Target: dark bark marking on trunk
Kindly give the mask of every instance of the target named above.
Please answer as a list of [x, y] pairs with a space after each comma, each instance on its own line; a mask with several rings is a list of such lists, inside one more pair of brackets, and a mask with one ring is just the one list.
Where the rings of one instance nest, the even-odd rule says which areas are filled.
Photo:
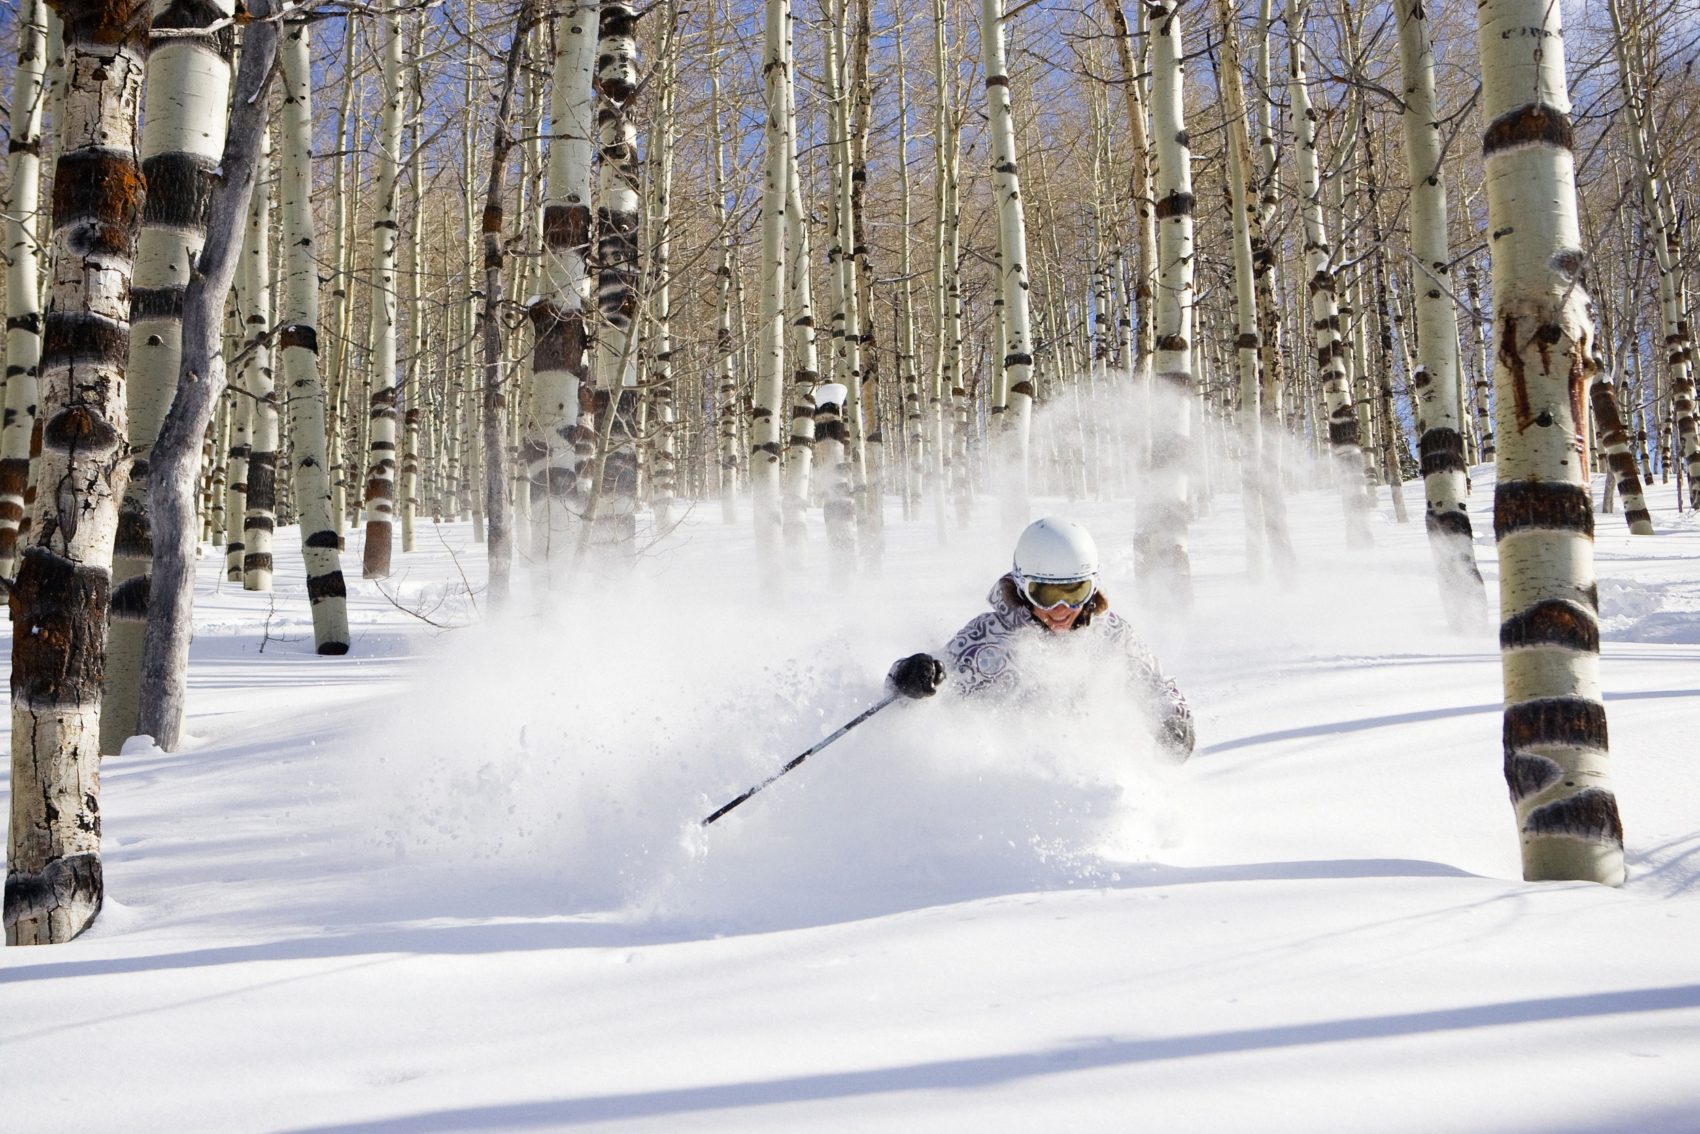
[[1591, 842], [1603, 842], [1622, 847], [1624, 833], [1614, 793], [1598, 788], [1588, 788], [1571, 796], [1535, 808], [1525, 819], [1523, 830], [1525, 837], [1566, 837]]
[[1579, 747], [1603, 752], [1608, 749], [1607, 719], [1603, 704], [1582, 697], [1557, 697], [1539, 699], [1505, 706], [1502, 735], [1505, 754], [1509, 756], [1542, 745]]
[[1494, 523], [1496, 540], [1526, 530], [1570, 531], [1592, 538], [1594, 530], [1591, 502], [1586, 490], [1580, 486], [1560, 483], [1532, 481], [1511, 481], [1497, 484], [1494, 498]]
[[14, 625], [11, 686], [14, 703], [24, 707], [74, 706], [97, 701], [104, 669], [104, 649], [112, 583], [107, 569], [80, 565], [41, 547], [26, 547], [9, 602]]
[[1597, 621], [1592, 613], [1579, 604], [1557, 599], [1551, 599], [1536, 604], [1503, 620], [1500, 629], [1500, 644], [1502, 649], [1544, 646], [1556, 646], [1581, 652], [1598, 653], [1600, 646], [1600, 634]]

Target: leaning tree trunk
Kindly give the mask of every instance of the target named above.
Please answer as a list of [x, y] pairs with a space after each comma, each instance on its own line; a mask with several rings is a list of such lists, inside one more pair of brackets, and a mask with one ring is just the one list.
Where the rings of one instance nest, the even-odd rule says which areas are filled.
[[1192, 589], [1188, 545], [1188, 463], [1191, 458], [1191, 422], [1195, 395], [1192, 346], [1194, 297], [1193, 200], [1189, 149], [1183, 109], [1184, 53], [1179, 3], [1168, 2], [1152, 10], [1153, 126], [1157, 148], [1156, 216], [1158, 225], [1157, 292], [1155, 309], [1150, 469], [1145, 497], [1139, 510], [1136, 549], [1145, 590], [1157, 609], [1190, 606]]
[[133, 279], [130, 311], [133, 327], [127, 376], [129, 436], [136, 460], [124, 499], [115, 551], [113, 606], [103, 693], [102, 752], [113, 755], [136, 729], [142, 645], [148, 604], [151, 539], [147, 491], [148, 454], [175, 391], [179, 369], [183, 292], [206, 232], [206, 198], [223, 146], [234, 39], [231, 27], [207, 33], [208, 27], [231, 15], [229, 0], [209, 5], [177, 0], [157, 8], [152, 27], [168, 37], [152, 40], [148, 53], [141, 154], [148, 190]]
[[1418, 365], [1412, 379], [1421, 431], [1418, 443], [1426, 500], [1426, 527], [1438, 573], [1441, 598], [1449, 623], [1459, 630], [1481, 625], [1486, 619], [1486, 592], [1474, 558], [1472, 525], [1466, 509], [1468, 486], [1461, 407], [1459, 403], [1458, 326], [1450, 274], [1451, 257], [1447, 237], [1447, 196], [1443, 164], [1442, 125], [1436, 112], [1433, 54], [1422, 0], [1400, 0], [1397, 14], [1405, 107], [1402, 118], [1411, 183], [1411, 241], [1419, 275], [1415, 284]]
[[254, 183], [265, 130], [266, 93], [277, 48], [277, 24], [267, 18], [271, 0], [256, 0], [248, 7], [254, 18], [246, 30], [227, 137], [207, 208], [207, 238], [184, 293], [181, 370], [176, 392], [154, 444], [148, 488], [154, 530], [154, 564], [144, 645], [138, 730], [169, 752], [178, 748], [186, 705], [188, 654], [193, 625], [196, 485], [201, 441], [225, 387], [226, 373], [221, 341], [224, 307], [240, 257], [243, 218]]
[[3, 915], [7, 944], [60, 944], [78, 935], [97, 916], [104, 895], [100, 856], [99, 743], [102, 668], [112, 587], [111, 570], [119, 507], [129, 469], [124, 389], [130, 330], [131, 273], [146, 189], [137, 150], [147, 28], [145, 8], [122, 0], [61, 0], [66, 80], [53, 199], [53, 255], [42, 359], [42, 447], [36, 483], [55, 488], [38, 493], [10, 604], [13, 620], [11, 810]]
[[285, 274], [278, 343], [287, 395], [294, 491], [317, 654], [347, 654], [350, 645], [345, 580], [341, 565], [340, 539], [329, 469], [326, 432], [326, 393], [319, 369], [318, 336], [319, 303], [315, 232], [311, 208], [312, 82], [308, 20], [290, 22], [282, 40], [281, 57], [283, 83], [281, 192]]
[[38, 233], [41, 184], [40, 170], [47, 45], [45, 4], [40, 0], [26, 0], [18, 6], [18, 54], [10, 107], [9, 187], [5, 204], [6, 305], [4, 426], [0, 428], [0, 577], [9, 578], [14, 574], [29, 478], [31, 439], [35, 423], [41, 350], [41, 320], [39, 278], [42, 259]]
[[384, 10], [381, 22], [383, 31], [382, 88], [384, 101], [376, 155], [377, 174], [373, 197], [370, 311], [370, 384], [367, 476], [364, 497], [367, 513], [362, 569], [364, 578], [385, 578], [391, 573], [396, 495], [397, 412], [397, 321], [398, 309], [396, 267], [399, 234], [398, 189], [403, 128], [405, 31], [400, 0]]
[[1586, 385], [1597, 366], [1589, 301], [1579, 279], [1586, 257], [1581, 240], [1574, 175], [1573, 136], [1558, 7], [1545, 0], [1484, 0], [1477, 35], [1483, 76], [1484, 155], [1492, 252], [1498, 482], [1495, 494], [1495, 527], [1499, 550], [1505, 770], [1521, 834], [1524, 877], [1529, 880], [1588, 880], [1616, 886], [1624, 880], [1623, 832], [1607, 771], [1607, 726], [1599, 675], [1598, 595], [1593, 560], [1593, 516], [1583, 455]]

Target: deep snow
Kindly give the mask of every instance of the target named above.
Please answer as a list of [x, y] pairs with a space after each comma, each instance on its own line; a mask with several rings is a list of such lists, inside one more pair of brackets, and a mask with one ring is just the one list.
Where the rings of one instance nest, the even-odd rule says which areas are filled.
[[[1139, 610], [1127, 501], [1038, 504], [1085, 520], [1101, 539], [1111, 600], [1143, 628], [1199, 714], [1200, 750], [1184, 767], [1164, 765], [1102, 676], [1058, 665], [1043, 712], [936, 701], [892, 706], [706, 831], [698, 820], [873, 701], [892, 659], [942, 642], [979, 609], [1009, 550], [989, 500], [968, 532], [889, 516], [884, 570], [837, 588], [825, 581], [819, 532], [781, 594], [756, 582], [747, 531], [703, 506], [642, 558], [636, 581], [595, 578], [547, 613], [521, 595], [509, 617], [482, 621], [484, 563], [466, 525], [426, 525], [387, 593], [352, 577], [355, 651], [343, 659], [313, 657], [295, 530], [280, 531], [278, 590], [259, 596], [220, 581], [220, 556], [201, 563], [188, 745], [171, 755], [136, 740], [103, 769], [107, 907], [90, 933], [61, 948], [0, 951], [0, 1129], [97, 1131], [924, 1130], [1694, 1132], [1700, 1124], [1700, 773], [1692, 759], [1700, 704], [1700, 526], [1655, 485], [1657, 538], [1631, 540], [1614, 514], [1598, 517], [1605, 684], [1632, 878], [1622, 890], [1520, 882], [1513, 820], [1499, 769], [1499, 667], [1494, 632], [1446, 633], [1420, 521], [1420, 486], [1408, 487], [1417, 523], [1378, 522], [1373, 551], [1345, 551], [1336, 496], [1316, 490], [1290, 500], [1302, 575], [1289, 587], [1247, 581], [1237, 500], [1226, 494], [1193, 526], [1198, 613], [1183, 624]], [[1492, 478], [1478, 469], [1473, 511], [1484, 528]], [[1493, 594], [1492, 535], [1477, 543]]]

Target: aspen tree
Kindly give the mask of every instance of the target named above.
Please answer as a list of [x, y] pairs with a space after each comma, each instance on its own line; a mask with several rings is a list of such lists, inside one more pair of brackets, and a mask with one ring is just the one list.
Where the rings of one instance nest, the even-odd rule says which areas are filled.
[[[241, 519], [246, 514], [248, 463], [251, 447], [251, 431], [254, 400], [242, 386], [247, 371], [239, 367], [223, 399], [226, 407], [228, 429], [225, 465], [227, 472], [225, 484], [225, 577], [228, 582], [242, 583], [245, 551]], [[233, 311], [226, 319], [234, 328], [226, 337], [229, 348], [227, 354], [231, 358], [239, 353], [240, 329]]]
[[1304, 222], [1304, 239], [1316, 360], [1328, 415], [1327, 438], [1335, 475], [1342, 495], [1349, 546], [1366, 546], [1372, 539], [1366, 516], [1368, 501], [1362, 485], [1363, 456], [1360, 446], [1360, 427], [1351, 393], [1333, 260], [1323, 208], [1322, 183], [1316, 148], [1316, 115], [1312, 105], [1304, 60], [1308, 2], [1300, 0], [1287, 13], [1290, 48], [1289, 91], [1298, 170], [1298, 189]]
[[1599, 632], [1592, 542], [1593, 517], [1583, 460], [1586, 385], [1597, 365], [1589, 300], [1579, 280], [1584, 258], [1577, 215], [1570, 109], [1559, 9], [1545, 0], [1484, 0], [1478, 29], [1493, 288], [1496, 423], [1499, 440], [1494, 524], [1499, 550], [1505, 770], [1521, 835], [1524, 877], [1529, 880], [1588, 880], [1616, 886], [1624, 880], [1623, 832], [1607, 771], [1607, 727], [1599, 674]]
[[598, 125], [601, 149], [596, 230], [598, 308], [601, 316], [595, 354], [599, 424], [606, 443], [597, 455], [595, 525], [605, 546], [634, 549], [638, 483], [636, 359], [640, 229], [635, 98], [638, 92], [638, 50], [635, 34], [637, 12], [624, 0], [605, 0], [601, 7], [596, 83], [599, 94]]
[[1152, 314], [1155, 302], [1155, 282], [1158, 262], [1157, 223], [1153, 186], [1151, 145], [1148, 132], [1143, 83], [1131, 32], [1120, 0], [1103, 0], [1112, 20], [1112, 40], [1122, 75], [1121, 81], [1130, 135], [1128, 149], [1134, 166], [1131, 172], [1140, 265], [1132, 301], [1141, 309], [1136, 353], [1129, 368], [1131, 373], [1139, 373], [1150, 363], [1154, 347]]
[[960, 272], [959, 131], [955, 114], [948, 58], [947, 0], [933, 0], [933, 50], [936, 213], [934, 283], [936, 356], [932, 391], [929, 398], [930, 434], [935, 455], [931, 471], [934, 482], [935, 518], [941, 542], [945, 533], [947, 493], [955, 497], [958, 520], [964, 524], [972, 501], [961, 486], [965, 472], [959, 461], [960, 442], [955, 426], [955, 408], [962, 398], [962, 317]]
[[10, 104], [9, 180], [4, 211], [4, 246], [6, 261], [6, 302], [4, 426], [0, 428], [0, 577], [13, 578], [17, 563], [19, 530], [25, 514], [25, 494], [29, 484], [31, 438], [36, 418], [42, 321], [39, 279], [43, 257], [37, 232], [41, 193], [42, 124], [46, 102], [45, 76], [47, 55], [46, 10], [44, 0], [22, 0], [17, 13], [18, 51]]
[[[707, 82], [709, 97], [711, 161], [710, 174], [719, 255], [715, 276], [716, 317], [714, 386], [717, 469], [723, 523], [735, 523], [737, 510], [739, 429], [737, 348], [733, 328], [733, 291], [735, 271], [732, 224], [728, 209], [720, 83], [722, 55], [717, 39], [710, 45]], [[711, 23], [711, 34], [718, 34], [718, 22]], [[711, 19], [718, 21], [717, 11], [711, 7]], [[806, 440], [812, 440], [812, 428]]]
[[336, 145], [349, 151], [346, 156], [337, 155], [333, 169], [329, 264], [332, 274], [327, 370], [328, 386], [326, 406], [327, 455], [332, 486], [332, 510], [339, 542], [346, 522], [348, 473], [339, 403], [344, 399], [349, 377], [353, 316], [349, 285], [354, 276], [354, 241], [349, 238], [354, 229], [355, 204], [352, 186], [358, 185], [359, 147], [347, 145], [360, 85], [353, 74], [357, 53], [356, 22], [352, 14], [345, 16], [342, 49], [343, 80], [336, 125]]
[[791, 16], [789, 0], [766, 0], [763, 69], [766, 115], [763, 186], [761, 210], [762, 228], [760, 275], [762, 288], [755, 377], [752, 398], [751, 450], [749, 464], [758, 567], [772, 577], [778, 570], [782, 518], [780, 472], [780, 414], [784, 391], [784, 293], [786, 285], [786, 222], [788, 161], [793, 143], [792, 124], [787, 114], [787, 88], [791, 80], [787, 49]]
[[533, 0], [522, 0], [506, 59], [505, 72], [493, 121], [490, 164], [481, 223], [484, 286], [478, 326], [482, 352], [481, 424], [489, 595], [492, 605], [500, 606], [509, 598], [512, 558], [510, 482], [507, 473], [507, 449], [505, 415], [507, 404], [500, 311], [505, 295], [503, 275], [506, 257], [503, 235], [507, 171], [514, 142], [511, 127], [519, 72], [533, 18]]
[[1218, 88], [1221, 92], [1227, 134], [1229, 206], [1232, 212], [1235, 316], [1235, 354], [1239, 396], [1238, 428], [1242, 444], [1242, 480], [1249, 575], [1254, 579], [1262, 578], [1265, 526], [1260, 505], [1265, 474], [1261, 461], [1260, 362], [1259, 324], [1254, 273], [1252, 231], [1259, 221], [1252, 195], [1252, 171], [1236, 11], [1232, 0], [1217, 0], [1217, 15], [1222, 33], [1222, 52], [1218, 72]]
[[1629, 53], [1640, 29], [1627, 26], [1623, 17], [1621, 0], [1608, 0], [1620, 82], [1629, 119], [1628, 133], [1640, 175], [1641, 193], [1658, 275], [1660, 320], [1666, 352], [1668, 382], [1680, 458], [1686, 465], [1691, 506], [1700, 510], [1700, 427], [1696, 420], [1693, 345], [1689, 324], [1681, 242], [1681, 224], [1667, 188], [1658, 136], [1658, 126]]
[[[786, 155], [786, 265], [785, 322], [789, 329], [787, 348], [790, 365], [790, 424], [785, 456], [782, 513], [786, 542], [796, 548], [805, 535], [805, 517], [814, 481], [815, 416], [818, 410], [814, 391], [820, 384], [819, 355], [814, 308], [811, 237], [796, 146], [792, 145]], [[796, 131], [795, 82], [788, 80], [785, 87], [787, 135], [795, 140]], [[787, 23], [785, 50], [788, 75], [794, 75], [795, 20]]]
[[202, 439], [225, 387], [225, 355], [220, 349], [220, 324], [242, 247], [243, 218], [253, 186], [265, 129], [266, 93], [276, 55], [278, 31], [270, 16], [270, 0], [254, 0], [249, 9], [255, 17], [247, 26], [226, 139], [207, 207], [207, 237], [183, 296], [182, 361], [176, 392], [156, 438], [149, 467], [149, 498], [154, 524], [154, 561], [144, 642], [137, 728], [168, 752], [178, 748], [186, 705], [188, 656], [193, 627], [195, 544], [195, 483]]
[[535, 564], [558, 562], [569, 543], [567, 535], [583, 502], [577, 495], [578, 468], [575, 443], [581, 392], [588, 388], [588, 309], [591, 283], [590, 252], [595, 114], [593, 79], [599, 19], [599, 0], [577, 0], [562, 13], [557, 24], [552, 83], [551, 132], [543, 216], [543, 285], [528, 311], [533, 330], [531, 432], [526, 451], [532, 492], [532, 553]]
[[1189, 500], [1187, 467], [1192, 455], [1192, 419], [1195, 388], [1193, 345], [1194, 264], [1191, 159], [1183, 106], [1184, 52], [1179, 2], [1152, 6], [1152, 118], [1157, 150], [1156, 215], [1158, 226], [1157, 286], [1155, 310], [1153, 372], [1155, 400], [1151, 412], [1151, 457], [1145, 494], [1138, 512], [1136, 547], [1140, 573], [1158, 606], [1190, 607], [1192, 587], [1188, 545]]
[[1411, 379], [1421, 427], [1418, 448], [1426, 501], [1425, 521], [1448, 622], [1460, 629], [1481, 624], [1486, 616], [1485, 590], [1473, 553], [1473, 528], [1466, 507], [1468, 488], [1462, 412], [1458, 399], [1459, 332], [1451, 280], [1441, 122], [1436, 103], [1433, 50], [1422, 0], [1398, 0], [1397, 14], [1404, 107], [1402, 117], [1407, 163], [1412, 184], [1410, 202], [1411, 249], [1419, 271], [1413, 299], [1418, 323], [1417, 368]]
[[245, 591], [270, 591], [273, 566], [272, 539], [276, 524], [277, 468], [279, 437], [279, 414], [270, 346], [271, 309], [270, 218], [269, 204], [270, 156], [269, 135], [261, 135], [255, 189], [250, 196], [247, 218], [247, 234], [237, 278], [244, 334], [243, 356], [244, 389], [252, 397], [250, 447], [247, 463], [247, 488], [243, 527], [243, 582]]
[[897, 67], [898, 142], [897, 147], [900, 205], [899, 264], [899, 290], [896, 304], [897, 366], [903, 409], [906, 466], [904, 494], [904, 516], [911, 519], [919, 505], [921, 486], [926, 475], [927, 457], [925, 418], [917, 353], [916, 319], [912, 281], [915, 274], [911, 233], [914, 224], [910, 167], [907, 68], [904, 33], [907, 16], [900, 14], [893, 27]]
[[286, 389], [292, 448], [292, 472], [316, 651], [323, 656], [348, 653], [350, 641], [338, 526], [334, 512], [326, 438], [326, 394], [320, 374], [318, 320], [319, 296], [315, 230], [311, 207], [312, 85], [309, 20], [289, 22], [281, 40], [281, 72], [283, 81], [281, 195], [286, 264], [278, 343]]
[[126, 441], [125, 370], [129, 344], [131, 276], [146, 187], [137, 150], [147, 26], [142, 6], [120, 0], [61, 0], [66, 94], [55, 125], [59, 150], [54, 179], [51, 275], [42, 350], [41, 451], [36, 482], [60, 487], [39, 493], [10, 599], [13, 618], [11, 803], [3, 920], [8, 945], [62, 943], [82, 932], [99, 912], [104, 894], [100, 856], [99, 755], [102, 662], [112, 590], [112, 560], [119, 506], [130, 464]]
[[406, 82], [408, 105], [405, 130], [407, 151], [408, 219], [407, 264], [401, 299], [407, 315], [408, 343], [404, 361], [404, 377], [399, 382], [398, 406], [402, 415], [402, 444], [399, 474], [398, 510], [402, 552], [414, 551], [420, 477], [419, 456], [420, 403], [424, 394], [421, 380], [424, 351], [422, 288], [423, 262], [423, 178], [421, 140], [424, 78], [421, 58], [424, 48], [423, 20], [414, 26], [415, 46], [409, 54]]
[[364, 500], [367, 512], [362, 570], [364, 578], [386, 578], [392, 572], [393, 528], [396, 495], [398, 302], [396, 273], [400, 220], [398, 208], [405, 95], [405, 64], [408, 36], [403, 20], [402, 0], [393, 0], [381, 17], [383, 44], [381, 87], [383, 109], [376, 143], [370, 275], [368, 456]]
[[1028, 517], [1028, 457], [1031, 409], [1035, 393], [1033, 378], [1034, 350], [1029, 302], [1030, 287], [1025, 219], [1017, 163], [1015, 125], [1006, 54], [1002, 0], [981, 0], [981, 34], [990, 127], [993, 190], [998, 212], [1000, 248], [999, 278], [1004, 346], [1002, 356], [994, 360], [993, 413], [1008, 413], [1008, 419], [992, 425], [1002, 444], [999, 456], [1003, 523], [1011, 529], [1025, 525]]
[[156, 7], [152, 27], [167, 36], [149, 42], [140, 154], [148, 189], [132, 284], [130, 319], [132, 324], [126, 386], [129, 437], [136, 459], [122, 504], [114, 557], [112, 621], [103, 683], [102, 752], [112, 755], [135, 730], [137, 687], [148, 598], [148, 575], [152, 553], [147, 493], [148, 454], [176, 387], [180, 352], [182, 296], [205, 236], [207, 189], [223, 147], [234, 38], [232, 29], [205, 31], [231, 14], [229, 2], [201, 5], [176, 0]]
[[675, 490], [677, 438], [674, 403], [671, 251], [673, 227], [671, 212], [677, 74], [676, 57], [676, 27], [665, 27], [658, 53], [658, 83], [651, 125], [653, 141], [649, 153], [651, 168], [651, 222], [654, 231], [649, 296], [651, 314], [647, 383], [653, 439], [651, 446], [651, 508], [656, 531], [666, 531], [672, 526]]
[[829, 122], [828, 142], [830, 173], [832, 242], [828, 252], [831, 312], [832, 380], [816, 392], [814, 451], [833, 575], [841, 579], [853, 564], [857, 544], [856, 511], [860, 400], [862, 373], [861, 333], [858, 318], [858, 266], [854, 255], [855, 225], [853, 157], [845, 9], [841, 9], [826, 31], [825, 69]]

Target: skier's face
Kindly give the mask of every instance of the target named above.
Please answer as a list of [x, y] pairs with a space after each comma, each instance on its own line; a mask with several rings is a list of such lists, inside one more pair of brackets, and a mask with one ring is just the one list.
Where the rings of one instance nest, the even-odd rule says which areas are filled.
[[1060, 603], [1052, 607], [1044, 608], [1035, 606], [1032, 610], [1033, 616], [1052, 633], [1058, 634], [1065, 633], [1072, 629], [1081, 612], [1082, 607]]

